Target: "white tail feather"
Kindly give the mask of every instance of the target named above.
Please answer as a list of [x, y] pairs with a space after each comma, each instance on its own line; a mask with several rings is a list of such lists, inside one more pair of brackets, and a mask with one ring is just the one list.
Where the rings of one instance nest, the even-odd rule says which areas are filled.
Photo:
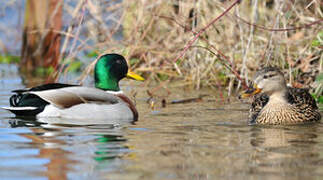
[[2, 109], [9, 110], [17, 110], [15, 111], [24, 110], [34, 110], [38, 108], [36, 107], [1, 107]]

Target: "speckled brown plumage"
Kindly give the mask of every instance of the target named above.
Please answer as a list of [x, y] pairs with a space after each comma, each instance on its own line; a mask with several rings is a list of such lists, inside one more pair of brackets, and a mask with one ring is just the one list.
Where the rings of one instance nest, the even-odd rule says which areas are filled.
[[[274, 107], [275, 103], [269, 105], [269, 107], [266, 107], [267, 111], [263, 110], [267, 104], [269, 100], [269, 96], [263, 93], [255, 95], [252, 103], [249, 116], [250, 119], [249, 124], [291, 124], [320, 121], [321, 116], [319, 112], [318, 113], [318, 108], [315, 101], [306, 89], [301, 89], [288, 87], [288, 92], [286, 96], [287, 103]], [[278, 111], [274, 111], [273, 108]]]
[[250, 110], [249, 119], [250, 117], [249, 124], [265, 124], [269, 125], [288, 124], [295, 124], [302, 123], [319, 121], [321, 117], [318, 108], [314, 99], [309, 93], [308, 90], [304, 89], [287, 87], [283, 74], [278, 68], [270, 67], [266, 67], [257, 72], [254, 78], [254, 87], [246, 91], [247, 96], [254, 95]]

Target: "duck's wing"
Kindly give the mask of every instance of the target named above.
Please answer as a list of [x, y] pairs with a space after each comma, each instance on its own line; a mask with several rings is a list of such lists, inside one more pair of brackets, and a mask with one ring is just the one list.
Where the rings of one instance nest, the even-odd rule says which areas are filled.
[[263, 94], [258, 94], [253, 97], [254, 98], [252, 103], [251, 106], [249, 114], [249, 123], [252, 124], [256, 123], [256, 119], [258, 116], [260, 112], [268, 102], [269, 101], [269, 97], [267, 95]]
[[312, 97], [308, 91], [308, 89], [296, 88], [288, 87], [288, 92], [287, 99], [289, 103], [293, 104], [298, 107], [304, 109], [310, 108], [310, 109], [314, 110], [318, 109], [315, 99]]
[[9, 101], [10, 103], [10, 107], [2, 107], [2, 108], [10, 111], [17, 115], [32, 116], [36, 115], [44, 110], [45, 106], [49, 104], [50, 103], [40, 97], [30, 92], [34, 92], [52, 90], [69, 87], [75, 87], [79, 85], [62, 84], [58, 83], [50, 83], [52, 84], [47, 84], [27, 89], [20, 89], [12, 91], [12, 92], [16, 93], [15, 94], [11, 96]]
[[295, 88], [288, 87], [288, 93], [287, 98], [288, 102], [294, 106], [296, 108], [294, 108], [298, 113], [302, 115], [302, 117], [308, 121], [317, 121], [321, 119], [321, 116], [318, 110], [318, 108], [315, 100], [310, 94], [307, 89]]
[[2, 107], [2, 108], [10, 111], [17, 115], [28, 116], [34, 116], [43, 111], [47, 105], [52, 104], [57, 107], [62, 109], [66, 108], [83, 103], [90, 103], [103, 104], [108, 105], [117, 103], [121, 101], [120, 99], [112, 94], [107, 93], [104, 91], [99, 89], [79, 86], [70, 86], [61, 84], [56, 86], [40, 86], [34, 91], [30, 91], [34, 88], [23, 90], [18, 90], [15, 94], [10, 97], [10, 107]]
[[65, 84], [59, 83], [48, 83], [50, 84], [46, 84], [30, 88], [26, 89], [21, 89], [13, 90], [12, 92], [19, 94], [31, 91], [43, 91], [47, 90], [63, 88], [67, 87], [71, 87], [80, 86], [78, 85]]
[[37, 96], [49, 103], [61, 108], [68, 108], [75, 105], [83, 103], [93, 103], [114, 104], [120, 102], [120, 98], [112, 94], [107, 93], [104, 91], [99, 89], [87, 87], [77, 86], [75, 87], [68, 87], [56, 89], [52, 89], [43, 91], [30, 91], [29, 93]]

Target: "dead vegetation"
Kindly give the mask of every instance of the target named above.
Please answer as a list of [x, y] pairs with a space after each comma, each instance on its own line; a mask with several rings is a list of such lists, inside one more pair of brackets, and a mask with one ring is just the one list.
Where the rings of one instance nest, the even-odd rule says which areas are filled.
[[253, 74], [259, 67], [271, 65], [280, 67], [285, 73], [290, 84], [297, 86], [311, 85], [318, 74], [322, 72], [322, 44], [323, 34], [322, 30], [323, 16], [322, 2], [318, 0], [292, 1], [276, 0], [255, 1], [245, 0], [241, 1], [215, 0], [190, 0], [186, 1], [176, 0], [158, 0], [154, 1], [140, 0], [115, 0], [105, 1], [83, 0], [79, 1], [67, 0], [64, 3], [64, 29], [59, 33], [64, 37], [60, 63], [65, 64], [64, 60], [80, 56], [81, 52], [98, 54], [114, 52], [124, 55], [133, 69], [141, 73], [148, 79], [147, 84], [158, 84], [162, 82], [164, 86], [191, 86], [198, 89], [203, 86], [219, 88], [224, 86], [229, 94], [236, 91], [249, 82]]
[[[125, 55], [132, 67], [143, 74], [151, 80], [158, 81], [178, 81], [177, 85], [191, 85], [197, 88], [204, 86], [219, 87], [227, 87], [230, 92], [239, 87], [243, 81], [248, 81], [254, 71], [263, 66], [269, 65], [281, 67], [287, 73], [290, 84], [298, 83], [307, 85], [312, 83], [315, 76], [322, 71], [322, 40], [318, 46], [312, 45], [322, 33], [322, 5], [320, 1], [284, 1], [280, 0], [254, 1], [243, 1], [232, 8], [223, 16], [212, 22], [216, 18], [236, 1], [193, 1], [146, 1], [142, 0], [138, 1], [125, 0], [120, 3], [109, 2], [106, 7], [99, 3], [91, 4], [89, 0], [84, 6], [100, 11], [105, 9], [117, 14], [113, 28], [106, 27], [104, 28], [96, 27], [97, 31], [93, 37], [100, 37], [96, 33], [107, 35], [94, 47], [100, 52], [116, 52]], [[112, 34], [117, 32], [122, 26], [122, 40], [116, 42]], [[299, 82], [295, 80], [303, 78], [304, 74], [312, 78], [308, 83], [306, 78]], [[196, 42], [191, 40], [196, 37]]]

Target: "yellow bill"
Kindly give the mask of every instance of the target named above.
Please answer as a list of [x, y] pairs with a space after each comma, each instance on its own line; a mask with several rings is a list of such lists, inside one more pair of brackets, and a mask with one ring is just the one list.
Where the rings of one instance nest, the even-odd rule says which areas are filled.
[[240, 97], [245, 98], [255, 95], [261, 92], [261, 89], [257, 87], [256, 83], [253, 87], [254, 88], [250, 88], [243, 93], [242, 93]]
[[133, 72], [129, 71], [128, 72], [126, 76], [128, 78], [140, 81], [144, 81], [145, 79], [141, 76]]

